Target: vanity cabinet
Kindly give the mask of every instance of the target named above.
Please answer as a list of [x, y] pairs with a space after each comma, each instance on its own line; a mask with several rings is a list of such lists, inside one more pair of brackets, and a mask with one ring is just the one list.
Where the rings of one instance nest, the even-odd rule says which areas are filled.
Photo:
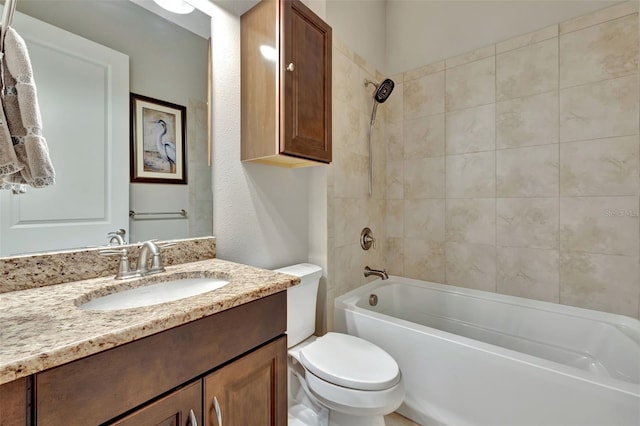
[[302, 167], [331, 162], [331, 121], [332, 31], [330, 27], [299, 0], [263, 0], [241, 16], [241, 157], [243, 161], [251, 161], [286, 167]]
[[286, 425], [287, 423], [286, 338], [281, 338], [268, 344], [204, 378], [204, 400], [207, 405], [204, 413], [205, 425], [210, 426], [221, 426], [223, 421], [226, 426], [269, 425]]
[[[114, 422], [113, 426], [196, 426], [200, 425], [217, 426], [224, 424], [228, 426], [269, 425], [287, 425], [286, 338], [282, 337], [249, 353], [195, 382], [178, 389], [138, 410], [122, 419]], [[204, 415], [202, 409], [203, 399], [205, 406]]]
[[[34, 376], [34, 423], [38, 425], [52, 425], [79, 426], [107, 424], [126, 425], [190, 425], [189, 414], [193, 410], [198, 424], [218, 425], [213, 407], [210, 403], [215, 396], [221, 405], [225, 425], [242, 424], [286, 425], [287, 396], [286, 377], [286, 291], [277, 293], [236, 307], [39, 373]], [[245, 423], [244, 419], [269, 419], [269, 422]]]

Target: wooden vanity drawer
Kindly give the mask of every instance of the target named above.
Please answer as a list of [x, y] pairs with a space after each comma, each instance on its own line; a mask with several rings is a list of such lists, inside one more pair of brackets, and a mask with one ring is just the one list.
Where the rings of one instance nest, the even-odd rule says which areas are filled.
[[[195, 425], [202, 424], [202, 380], [198, 381], [173, 392], [166, 396], [142, 408], [122, 419], [113, 423], [113, 426], [133, 426], [152, 425], [156, 426], [175, 425]], [[189, 415], [193, 416], [193, 422], [189, 419]]]
[[278, 293], [219, 313], [40, 373], [35, 376], [36, 422], [40, 425], [98, 425], [134, 408], [284, 333], [286, 328], [286, 291]]

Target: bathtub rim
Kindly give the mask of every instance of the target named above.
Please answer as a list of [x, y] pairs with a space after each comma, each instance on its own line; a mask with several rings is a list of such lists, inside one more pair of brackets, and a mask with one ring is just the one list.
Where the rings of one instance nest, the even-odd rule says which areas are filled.
[[335, 298], [335, 324], [341, 324], [337, 316], [344, 312], [346, 322], [346, 312], [350, 311], [359, 316], [370, 316], [378, 320], [427, 333], [437, 339], [461, 345], [517, 362], [550, 371], [575, 379], [624, 393], [640, 398], [640, 385], [608, 376], [598, 375], [582, 369], [531, 355], [427, 326], [357, 306], [356, 303], [375, 289], [393, 284], [427, 287], [438, 291], [505, 303], [526, 308], [543, 310], [588, 320], [602, 322], [614, 327], [639, 345], [640, 343], [620, 326], [633, 328], [633, 333], [640, 333], [640, 321], [631, 317], [565, 305], [490, 292], [390, 275], [388, 280], [377, 279]]

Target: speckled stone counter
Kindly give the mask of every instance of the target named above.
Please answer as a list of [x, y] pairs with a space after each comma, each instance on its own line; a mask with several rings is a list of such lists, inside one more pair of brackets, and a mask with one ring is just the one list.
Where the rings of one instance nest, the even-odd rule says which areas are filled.
[[[298, 279], [287, 275], [216, 259], [168, 266], [164, 273], [123, 281], [116, 280], [111, 276], [5, 293], [0, 295], [0, 385], [116, 346], [121, 345], [278, 292], [298, 283]], [[229, 284], [219, 289], [200, 295], [152, 306], [105, 312], [95, 312], [80, 310], [79, 305], [91, 299], [120, 290], [170, 279], [194, 277], [205, 276], [230, 280]]]
[[[118, 267], [119, 260], [118, 256], [100, 256], [98, 251], [108, 248], [121, 248], [119, 247], [96, 247], [86, 249], [34, 254], [0, 258], [0, 293], [58, 284], [68, 282], [115, 275]], [[216, 258], [216, 242], [215, 237], [202, 237], [176, 240], [170, 240], [176, 245], [162, 249], [163, 265], [173, 265]], [[122, 246], [128, 248], [131, 265], [135, 265], [139, 251], [135, 244]]]

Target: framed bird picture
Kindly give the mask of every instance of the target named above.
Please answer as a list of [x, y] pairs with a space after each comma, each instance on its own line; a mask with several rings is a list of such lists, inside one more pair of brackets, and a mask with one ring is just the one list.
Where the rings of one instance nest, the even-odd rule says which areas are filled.
[[140, 95], [130, 93], [131, 132], [130, 181], [137, 183], [158, 183], [187, 184], [186, 155], [186, 107]]

